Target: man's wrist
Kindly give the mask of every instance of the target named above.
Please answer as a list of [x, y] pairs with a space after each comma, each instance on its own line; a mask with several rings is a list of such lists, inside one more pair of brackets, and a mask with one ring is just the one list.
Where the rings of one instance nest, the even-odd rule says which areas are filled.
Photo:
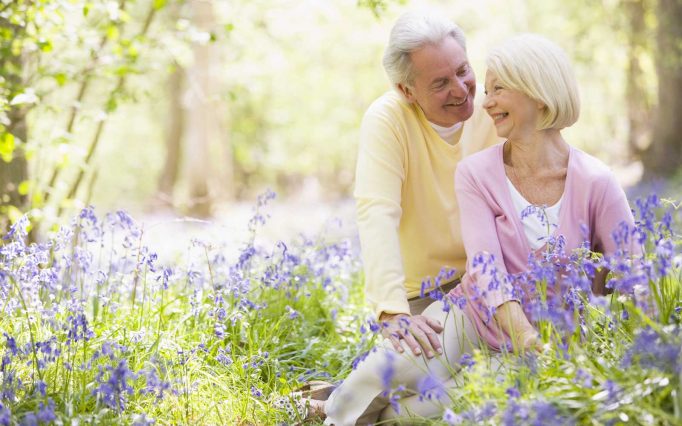
[[410, 315], [406, 313], [392, 313], [382, 312], [379, 316], [379, 322], [388, 321], [396, 317], [401, 315], [409, 317]]

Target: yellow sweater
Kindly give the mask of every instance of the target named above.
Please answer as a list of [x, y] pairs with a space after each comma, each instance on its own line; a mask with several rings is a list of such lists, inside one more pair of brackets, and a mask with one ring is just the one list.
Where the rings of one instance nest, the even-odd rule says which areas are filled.
[[459, 276], [464, 272], [466, 257], [460, 233], [459, 213], [454, 190], [454, 174], [457, 163], [466, 156], [501, 141], [496, 135], [492, 121], [481, 107], [479, 95], [472, 117], [456, 132], [454, 145], [448, 145], [434, 130], [417, 104], [409, 104], [394, 90], [378, 98], [366, 112], [361, 127], [354, 196], [357, 204], [357, 219], [365, 272], [366, 300], [377, 313], [410, 313], [407, 299], [419, 295], [422, 281], [428, 277], [434, 278], [443, 267], [456, 268]]

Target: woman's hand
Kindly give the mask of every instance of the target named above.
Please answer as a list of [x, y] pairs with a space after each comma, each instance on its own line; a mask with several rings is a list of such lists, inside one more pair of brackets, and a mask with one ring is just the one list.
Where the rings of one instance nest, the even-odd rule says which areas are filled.
[[515, 301], [511, 301], [503, 304], [498, 307], [494, 316], [497, 322], [505, 333], [511, 337], [514, 352], [518, 353], [528, 350], [533, 350], [540, 351], [542, 346], [539, 334], [528, 320], [519, 303]]

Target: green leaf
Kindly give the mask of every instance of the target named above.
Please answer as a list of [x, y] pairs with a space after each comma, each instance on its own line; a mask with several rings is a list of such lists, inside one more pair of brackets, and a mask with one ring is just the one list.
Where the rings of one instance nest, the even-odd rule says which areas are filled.
[[113, 25], [109, 25], [107, 28], [107, 32], [106, 32], [108, 40], [116, 40], [120, 37], [120, 32], [117, 26]]
[[43, 40], [39, 40], [37, 44], [42, 52], [47, 53], [51, 52], [53, 50], [53, 46], [51, 41], [50, 40], [42, 39]]
[[67, 77], [65, 73], [61, 72], [59, 72], [55, 74], [54, 73], [53, 77], [56, 81], [59, 86], [63, 86], [65, 85], [67, 81]]
[[18, 186], [17, 190], [20, 195], [24, 196], [28, 194], [30, 190], [31, 182], [28, 180], [23, 180]]
[[166, 0], [154, 0], [153, 3], [153, 8], [156, 10], [158, 10], [164, 7], [166, 7], [165, 6], [167, 2]]
[[8, 163], [12, 161], [13, 157], [13, 152], [15, 148], [15, 138], [11, 133], [5, 132], [0, 137], [0, 157], [4, 162]]

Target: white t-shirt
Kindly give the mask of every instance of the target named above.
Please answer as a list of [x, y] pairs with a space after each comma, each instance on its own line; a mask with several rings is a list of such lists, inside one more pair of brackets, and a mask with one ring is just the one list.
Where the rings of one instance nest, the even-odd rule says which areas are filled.
[[560, 208], [563, 196], [552, 206], [539, 206], [533, 205], [526, 200], [514, 186], [508, 177], [507, 182], [515, 208], [522, 220], [525, 235], [532, 249], [536, 250], [544, 245], [548, 237], [554, 234], [558, 224]]
[[449, 127], [444, 127], [436, 124], [429, 121], [429, 123], [439, 136], [448, 144], [453, 145], [454, 143], [454, 137], [457, 132], [462, 126], [461, 122], [455, 124]]

